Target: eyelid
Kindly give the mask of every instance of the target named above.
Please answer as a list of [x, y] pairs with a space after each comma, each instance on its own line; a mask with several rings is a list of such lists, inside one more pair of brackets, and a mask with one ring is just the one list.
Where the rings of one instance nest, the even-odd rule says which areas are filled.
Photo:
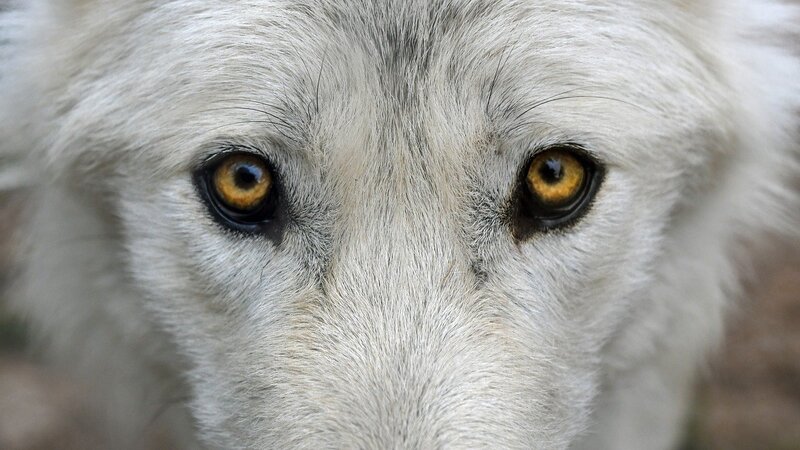
[[231, 154], [242, 153], [246, 153], [270, 161], [272, 161], [268, 154], [256, 146], [225, 143], [212, 145], [206, 150], [204, 150], [198, 162], [195, 166], [197, 170], [209, 167], [219, 160]]
[[598, 155], [594, 152], [590, 146], [572, 141], [568, 141], [566, 142], [555, 142], [544, 145], [537, 146], [531, 149], [526, 156], [527, 161], [533, 160], [536, 156], [549, 151], [557, 149], [568, 149], [580, 156], [588, 159], [596, 164], [600, 164], [601, 160]]

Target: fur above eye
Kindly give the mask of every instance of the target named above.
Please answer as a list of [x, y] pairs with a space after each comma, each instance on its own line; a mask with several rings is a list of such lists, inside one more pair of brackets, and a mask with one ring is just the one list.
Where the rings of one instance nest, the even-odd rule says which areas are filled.
[[274, 174], [268, 162], [263, 157], [245, 152], [230, 152], [211, 159], [198, 173], [196, 177], [198, 186], [212, 213], [226, 225], [241, 231], [257, 231], [259, 227], [273, 218], [277, 204]]
[[602, 179], [602, 168], [579, 147], [572, 145], [559, 145], [541, 151], [531, 158], [522, 172], [517, 195], [516, 223], [514, 233], [519, 237], [524, 237], [526, 231], [547, 230], [567, 225], [578, 219], [589, 207]]

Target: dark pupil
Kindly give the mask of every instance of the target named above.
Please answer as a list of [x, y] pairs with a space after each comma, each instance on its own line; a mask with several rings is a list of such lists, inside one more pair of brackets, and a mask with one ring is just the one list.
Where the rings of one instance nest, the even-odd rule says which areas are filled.
[[253, 188], [260, 180], [262, 176], [262, 171], [258, 167], [251, 164], [244, 163], [237, 166], [234, 171], [234, 181], [236, 186], [241, 189], [246, 190]]
[[560, 159], [554, 158], [549, 158], [539, 167], [539, 175], [544, 182], [551, 185], [560, 182], [564, 175], [564, 171]]

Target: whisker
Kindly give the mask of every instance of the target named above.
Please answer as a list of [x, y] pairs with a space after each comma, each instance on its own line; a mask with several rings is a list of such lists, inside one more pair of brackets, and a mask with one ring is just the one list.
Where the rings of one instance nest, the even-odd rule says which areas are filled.
[[274, 109], [277, 111], [281, 111], [285, 113], [286, 109], [280, 106], [275, 104], [262, 101], [247, 97], [228, 97], [224, 99], [211, 100], [210, 103], [240, 102], [248, 102], [253, 103], [266, 108]]
[[327, 46], [324, 51], [319, 70], [317, 77], [315, 89], [315, 111], [318, 115], [320, 110], [319, 106], [320, 94], [320, 89], [321, 79], [328, 52]]
[[[224, 109], [251, 111], [261, 113], [275, 120], [273, 121], [264, 121], [259, 123], [271, 123], [275, 128], [276, 132], [286, 139], [298, 143], [302, 140], [298, 135], [302, 135], [303, 131], [308, 124], [303, 123], [295, 125], [279, 115], [268, 110], [270, 109], [282, 112], [288, 112], [293, 110], [286, 100], [282, 100], [283, 105], [277, 105], [249, 98], [235, 97], [213, 101], [210, 103], [248, 102], [262, 107], [266, 109], [243, 106], [231, 106], [215, 108], [210, 108], [202, 111], [226, 110]], [[213, 131], [224, 127], [248, 122], [234, 122], [214, 128], [208, 131]], [[278, 126], [283, 127], [286, 131], [279, 130]]]
[[540, 101], [525, 109], [523, 112], [516, 116], [514, 120], [518, 120], [533, 110], [541, 106], [558, 101], [574, 99], [580, 99], [584, 98], [591, 99], [600, 99], [618, 102], [635, 108], [647, 113], [650, 113], [650, 111], [639, 105], [618, 98], [598, 95], [571, 95], [569, 96], [559, 96], [553, 97]]
[[544, 99], [536, 101], [532, 105], [528, 107], [522, 112], [516, 116], [513, 120], [519, 120], [523, 116], [528, 113], [532, 110], [538, 107], [547, 102], [565, 95], [581, 90], [588, 89], [588, 87], [576, 87], [553, 95]]
[[[294, 42], [291, 42], [290, 44], [297, 58], [301, 63], [304, 70], [303, 74], [304, 82], [310, 85], [315, 85], [311, 76], [312, 73], [307, 63], [306, 59], [299, 50]], [[314, 111], [309, 107], [311, 103], [310, 101], [306, 102], [300, 102], [304, 104], [302, 108], [295, 108], [299, 110], [302, 109], [305, 113], [305, 119], [307, 120], [307, 124], [310, 124], [314, 115]], [[284, 95], [282, 99], [284, 106], [289, 106], [288, 103], [289, 96], [285, 92], [287, 86], [283, 85]], [[319, 79], [316, 84], [316, 89], [318, 89], [319, 83]], [[325, 53], [323, 59], [323, 65], [324, 63]], [[321, 73], [322, 68], [321, 66], [320, 71]], [[318, 72], [318, 79], [320, 75]]]
[[528, 121], [522, 122], [512, 127], [508, 128], [504, 130], [504, 134], [510, 135], [522, 128], [528, 127], [534, 125], [546, 125], [554, 129], [559, 129], [561, 128], [550, 122], [537, 120]]
[[297, 142], [297, 139], [294, 138], [285, 133], [275, 122], [267, 120], [246, 120], [242, 121], [231, 122], [209, 129], [208, 132], [211, 132], [227, 127], [244, 124], [263, 124], [272, 125], [277, 133], [286, 139], [290, 141]]
[[226, 107], [210, 108], [201, 111], [203, 112], [207, 112], [223, 110], [240, 110], [256, 112], [264, 114], [271, 118], [275, 120], [282, 125], [289, 129], [294, 128], [286, 120], [277, 115], [261, 109], [241, 106], [229, 106], [231, 107]]
[[511, 37], [509, 37], [504, 48], [503, 52], [498, 60], [494, 75], [489, 86], [488, 96], [485, 108], [486, 115], [488, 115], [491, 108], [491, 104], [493, 96], [500, 74], [510, 60], [511, 55], [519, 42], [519, 38], [511, 45], [509, 45], [511, 41]]
[[[302, 54], [299, 50], [296, 44], [292, 39], [289, 43], [297, 58], [303, 66], [306, 77], [311, 73], [305, 59]], [[306, 79], [307, 82], [311, 80]]]

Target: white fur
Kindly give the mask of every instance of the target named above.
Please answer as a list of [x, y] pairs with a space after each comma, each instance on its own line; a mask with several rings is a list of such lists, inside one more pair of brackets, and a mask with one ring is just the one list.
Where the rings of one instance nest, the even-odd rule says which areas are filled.
[[[8, 38], [0, 81], [0, 132], [4, 161], [24, 161], [28, 179], [33, 192], [13, 304], [48, 338], [50, 355], [90, 384], [109, 414], [108, 433], [121, 448], [142, 445], [138, 437], [155, 422], [171, 432], [177, 445], [231, 448], [671, 448], [677, 441], [697, 362], [719, 339], [726, 308], [738, 289], [736, 259], [742, 239], [796, 231], [798, 200], [791, 183], [798, 172], [798, 108], [800, 104], [800, 63], [790, 44], [800, 19], [796, 7], [765, 0], [578, 1], [202, 0], [30, 0], [5, 14], [1, 33]], [[582, 143], [607, 167], [607, 175], [590, 212], [571, 228], [516, 242], [502, 216], [521, 166], [534, 148], [565, 141]], [[193, 185], [192, 171], [207, 157], [229, 145], [246, 145], [264, 153], [278, 167], [294, 217], [281, 241], [230, 233], [213, 221]], [[537, 100], [565, 97], [529, 110]], [[158, 415], [164, 403], [186, 401]]]

